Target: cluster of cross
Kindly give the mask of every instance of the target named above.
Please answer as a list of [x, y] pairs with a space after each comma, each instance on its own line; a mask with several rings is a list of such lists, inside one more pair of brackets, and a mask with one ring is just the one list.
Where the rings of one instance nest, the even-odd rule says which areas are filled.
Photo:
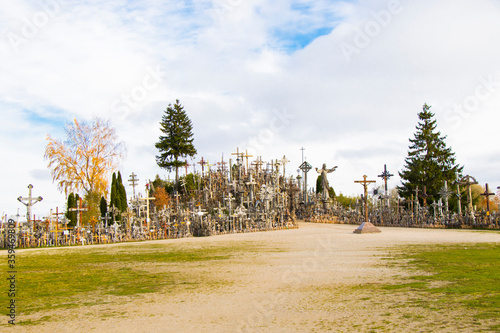
[[[444, 226], [479, 225], [478, 215], [486, 225], [498, 226], [499, 217], [490, 216], [489, 198], [494, 195], [486, 183], [486, 190], [482, 195], [486, 198], [487, 212], [481, 215], [474, 211], [471, 187], [478, 182], [468, 175], [455, 182], [456, 191], [451, 190], [446, 181], [440, 193], [440, 199], [427, 207], [427, 197], [426, 188], [415, 188], [415, 193], [406, 203], [407, 209], [403, 209], [402, 200], [391, 205], [387, 185], [388, 180], [393, 176], [384, 165], [384, 170], [379, 176], [384, 182], [384, 194], [378, 194], [381, 203], [380, 207], [368, 208], [368, 186], [377, 181], [368, 179], [366, 175], [360, 180], [353, 181], [363, 186], [362, 202], [357, 202], [355, 207], [346, 208], [337, 204], [331, 205], [332, 200], [329, 196], [327, 174], [335, 171], [337, 167], [329, 168], [324, 163], [321, 169], [314, 168], [321, 176], [322, 191], [318, 194], [308, 189], [307, 176], [313, 167], [306, 160], [298, 167], [302, 175], [286, 177], [286, 165], [290, 162], [285, 156], [266, 162], [259, 157], [252, 161], [247, 151], [241, 153], [238, 148], [227, 163], [222, 156], [219, 162], [211, 164], [202, 157], [197, 164], [201, 166], [201, 173], [193, 169], [195, 189], [186, 187], [185, 178], [181, 178], [180, 191], [174, 191], [171, 204], [160, 207], [154, 204], [155, 197], [151, 196], [154, 190], [152, 181], [146, 184], [146, 196], [136, 195], [139, 178], [133, 172], [128, 180], [134, 191], [128, 210], [122, 214], [119, 222], [115, 218], [119, 213], [112, 209], [107, 215], [99, 219], [93, 219], [83, 226], [82, 214], [89, 208], [83, 207], [81, 199], [77, 206], [68, 210], [76, 212], [77, 220], [76, 227], [68, 228], [68, 219], [57, 210], [44, 220], [37, 220], [31, 214], [33, 205], [44, 199], [32, 196], [33, 185], [28, 185], [29, 195], [17, 199], [27, 207], [27, 224], [19, 227], [19, 241], [21, 246], [65, 245], [116, 242], [132, 240], [155, 239], [210, 235], [237, 232], [245, 232], [297, 227], [295, 218], [346, 223], [361, 223], [371, 221], [375, 225], [408, 226], [440, 225]], [[453, 194], [460, 200], [462, 186], [466, 187], [467, 203], [467, 213], [463, 215], [459, 204], [457, 213], [450, 212], [448, 200]], [[191, 164], [186, 163], [186, 175]], [[418, 199], [423, 200], [421, 206]]]

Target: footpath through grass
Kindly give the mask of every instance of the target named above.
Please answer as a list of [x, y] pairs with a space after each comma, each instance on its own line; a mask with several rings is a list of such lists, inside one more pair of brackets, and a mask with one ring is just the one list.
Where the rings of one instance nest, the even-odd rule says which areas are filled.
[[[493, 323], [490, 329], [500, 332], [500, 244], [462, 244], [458, 245], [423, 245], [411, 246], [405, 249], [405, 253], [396, 256], [396, 260], [405, 259], [410, 261], [405, 266], [420, 272], [397, 284], [382, 287], [393, 292], [405, 292], [409, 291], [423, 293], [422, 297], [413, 306], [427, 307], [433, 310], [440, 310], [461, 307], [468, 311], [475, 313], [474, 318], [478, 320], [487, 320]], [[427, 273], [422, 276], [421, 271]]]
[[[17, 292], [16, 296], [17, 314], [21, 322], [23, 315], [56, 308], [63, 309], [116, 302], [123, 296], [131, 297], [145, 293], [166, 292], [170, 293], [198, 287], [214, 288], [231, 282], [218, 280], [204, 272], [208, 266], [215, 265], [219, 261], [233, 258], [237, 253], [259, 251], [259, 247], [249, 243], [199, 246], [166, 244], [129, 244], [106, 247], [84, 247], [41, 251], [37, 250], [25, 251], [17, 255]], [[3, 291], [0, 295], [0, 304], [8, 304], [7, 293]], [[7, 290], [6, 279], [1, 279], [2, 290]]]

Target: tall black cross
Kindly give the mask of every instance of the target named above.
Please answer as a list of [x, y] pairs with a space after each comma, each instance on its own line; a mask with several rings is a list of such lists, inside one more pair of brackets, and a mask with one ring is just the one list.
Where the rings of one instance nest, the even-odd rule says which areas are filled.
[[378, 175], [378, 177], [380, 177], [384, 180], [385, 186], [385, 197], [387, 200], [387, 205], [389, 204], [388, 189], [387, 182], [390, 177], [394, 176], [394, 175], [387, 171], [386, 164], [384, 164], [384, 170], [382, 174]]
[[487, 215], [489, 218], [490, 212], [489, 197], [495, 195], [495, 193], [491, 193], [489, 192], [489, 188], [488, 183], [486, 183], [485, 188], [485, 192], [480, 195], [485, 196], [486, 200], [487, 210]]

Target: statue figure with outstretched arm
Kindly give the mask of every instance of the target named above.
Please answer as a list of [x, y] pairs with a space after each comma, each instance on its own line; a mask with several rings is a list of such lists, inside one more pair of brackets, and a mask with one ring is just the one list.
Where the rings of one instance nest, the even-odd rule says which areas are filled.
[[329, 186], [327, 176], [328, 173], [331, 173], [336, 170], [337, 166], [334, 167], [329, 169], [326, 168], [326, 163], [324, 163], [322, 169], [320, 169], [316, 168], [316, 171], [321, 174], [321, 183], [322, 189], [321, 198], [324, 203], [328, 202], [329, 196]]

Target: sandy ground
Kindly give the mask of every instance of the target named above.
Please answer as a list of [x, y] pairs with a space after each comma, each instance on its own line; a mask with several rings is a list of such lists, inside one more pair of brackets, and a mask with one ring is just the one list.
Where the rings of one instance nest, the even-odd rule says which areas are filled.
[[185, 242], [203, 248], [204, 244], [222, 244], [237, 241], [257, 242], [275, 250], [252, 253], [239, 258], [219, 261], [210, 267], [192, 267], [212, 278], [233, 282], [222, 287], [204, 290], [197, 288], [172, 294], [147, 294], [106, 304], [32, 315], [33, 320], [48, 315], [53, 318], [38, 325], [22, 326], [4, 331], [50, 332], [328, 332], [469, 332], [487, 328], [491, 322], [473, 320], [472, 314], [459, 309], [433, 309], [414, 305], [422, 296], [417, 294], [374, 291], [373, 284], [394, 282], [410, 273], [383, 259], [389, 255], [388, 249], [400, 245], [431, 243], [463, 243], [500, 242], [500, 233], [454, 230], [428, 229], [383, 228], [379, 234], [352, 234], [356, 226], [324, 224], [300, 223], [300, 229], [159, 241], [158, 242]]

